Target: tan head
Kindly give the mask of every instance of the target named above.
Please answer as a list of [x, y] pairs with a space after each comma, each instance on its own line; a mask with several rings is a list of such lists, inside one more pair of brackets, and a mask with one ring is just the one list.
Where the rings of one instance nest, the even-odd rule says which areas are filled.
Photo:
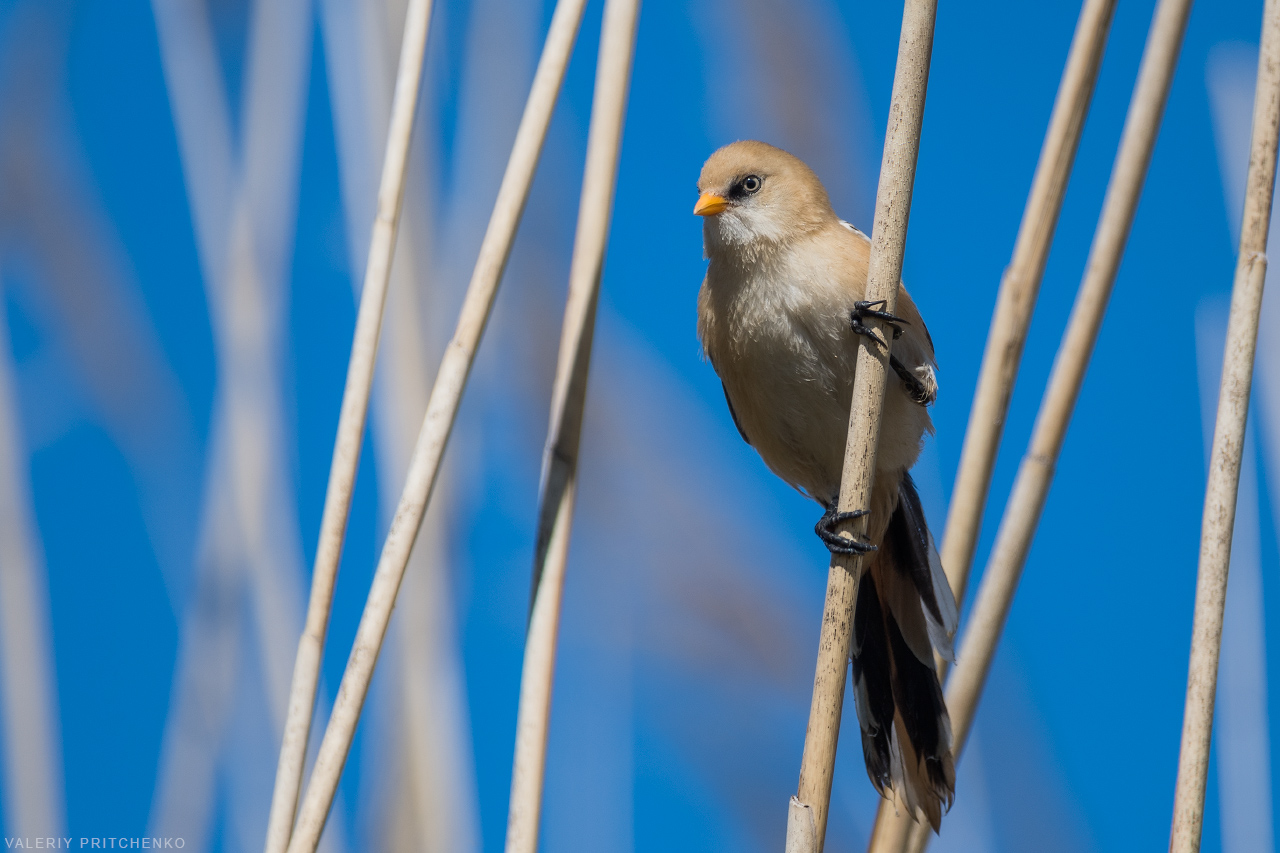
[[722, 246], [760, 251], [770, 244], [782, 244], [836, 220], [826, 191], [812, 170], [799, 159], [780, 149], [759, 141], [739, 141], [719, 149], [704, 164], [698, 183], [700, 196], [693, 213], [705, 217], [704, 234], [708, 255]]

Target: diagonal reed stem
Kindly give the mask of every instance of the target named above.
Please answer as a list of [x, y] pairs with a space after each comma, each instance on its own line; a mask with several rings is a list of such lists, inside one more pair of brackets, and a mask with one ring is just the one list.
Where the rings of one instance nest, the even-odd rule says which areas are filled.
[[505, 853], [537, 853], [547, 739], [561, 601], [576, 489], [576, 470], [599, 288], [611, 217], [639, 9], [639, 0], [607, 0], [604, 11], [592, 113], [574, 252], [552, 400], [551, 419], [544, 453], [531, 607], [522, 674]]
[[[1063, 442], [1114, 284], [1158, 134], [1191, 7], [1191, 0], [1161, 0], [1155, 12], [1085, 272], [1045, 390], [1027, 451], [1020, 466], [957, 658], [961, 662], [950, 680], [946, 694], [954, 735], [954, 754], [958, 759], [968, 738], [976, 710], [1043, 508]], [[911, 830], [907, 850], [918, 853], [926, 848], [931, 834], [918, 825]]]
[[558, 0], [535, 76], [454, 335], [443, 356], [397, 508], [381, 554], [355, 640], [288, 849], [289, 853], [314, 853], [341, 776], [412, 547], [433, 488], [443, 453], [521, 216], [581, 20], [585, 0]]
[[324, 506], [307, 613], [297, 651], [264, 848], [265, 853], [284, 853], [288, 846], [298, 802], [329, 617], [361, 449], [375, 367], [381, 324], [403, 199], [411, 137], [415, 117], [433, 0], [411, 0], [407, 10], [378, 200]]
[[[884, 311], [893, 313], [899, 288], [928, 78], [937, 0], [906, 0], [873, 224], [866, 300], [885, 300]], [[862, 564], [861, 556], [833, 555], [830, 565], [810, 714], [803, 751], [798, 791], [789, 811], [787, 849], [821, 853], [824, 842], [852, 635], [853, 606]], [[839, 510], [849, 511], [868, 506], [875, 466], [889, 353], [861, 338], [855, 370], [849, 431], [841, 481]], [[845, 524], [845, 532], [865, 536], [868, 521], [864, 515]]]
[[[958, 605], [963, 602], [995, 462], [1032, 315], [1068, 182], [1096, 83], [1117, 0], [1085, 0], [1080, 12], [1010, 262], [1002, 279], [971, 410], [949, 510], [941, 557]], [[869, 853], [899, 853], [914, 821], [885, 798], [880, 804], [869, 845]], [[946, 677], [948, 663], [940, 658], [935, 661], [941, 679]]]
[[1232, 540], [1257, 337], [1267, 264], [1266, 251], [1272, 206], [1280, 122], [1280, 0], [1267, 0], [1264, 10], [1254, 106], [1251, 149], [1239, 247], [1204, 508], [1186, 701], [1170, 842], [1170, 853], [1194, 853], [1200, 846], [1218, 667]]
[[1117, 0], [1086, 0], [1082, 7], [1008, 269], [1003, 277], [974, 397], [949, 511], [941, 557], [958, 603], [963, 602], [996, 457], [1029, 326], [1071, 171], [1093, 94]]

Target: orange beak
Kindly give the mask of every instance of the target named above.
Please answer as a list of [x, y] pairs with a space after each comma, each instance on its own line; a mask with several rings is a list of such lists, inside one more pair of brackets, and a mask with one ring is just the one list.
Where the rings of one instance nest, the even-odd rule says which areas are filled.
[[702, 193], [693, 211], [694, 214], [700, 216], [712, 216], [720, 213], [729, 206], [729, 202], [721, 196], [710, 192]]

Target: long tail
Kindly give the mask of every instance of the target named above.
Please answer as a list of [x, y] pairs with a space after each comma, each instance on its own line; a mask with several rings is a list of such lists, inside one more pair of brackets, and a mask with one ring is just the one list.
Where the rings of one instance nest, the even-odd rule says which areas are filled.
[[957, 621], [956, 605], [940, 563], [911, 477], [904, 472], [898, 491], [898, 502], [878, 551], [861, 577], [855, 608], [852, 660], [855, 702], [868, 774], [883, 797], [894, 790], [913, 818], [922, 812], [937, 832], [943, 815], [953, 801], [955, 780], [950, 722], [934, 665], [933, 648], [947, 660], [953, 660], [952, 641]]

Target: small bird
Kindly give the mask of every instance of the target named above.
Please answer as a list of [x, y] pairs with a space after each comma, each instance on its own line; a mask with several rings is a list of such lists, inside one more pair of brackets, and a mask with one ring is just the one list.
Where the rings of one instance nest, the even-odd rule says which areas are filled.
[[[869, 237], [835, 215], [825, 188], [808, 166], [785, 151], [758, 141], [740, 141], [715, 151], [702, 168], [694, 213], [703, 217], [704, 250], [709, 263], [698, 301], [698, 332], [704, 351], [720, 379], [736, 427], [774, 473], [825, 508], [815, 530], [831, 552], [869, 554], [857, 591], [852, 656], [855, 700], [868, 774], [882, 796], [895, 792], [914, 820], [922, 813], [936, 831], [955, 794], [950, 722], [934, 665], [934, 648], [949, 661], [958, 614], [909, 472], [919, 456], [924, 432], [934, 432], [927, 408], [938, 394], [933, 344], [915, 304], [900, 284], [894, 315], [865, 300], [870, 250]], [[863, 322], [871, 317], [881, 319], [893, 335], [891, 365], [869, 508], [845, 515], [837, 511], [859, 336], [871, 337], [879, 347], [889, 343]], [[839, 521], [868, 513], [867, 540], [855, 541], [835, 533]]]

